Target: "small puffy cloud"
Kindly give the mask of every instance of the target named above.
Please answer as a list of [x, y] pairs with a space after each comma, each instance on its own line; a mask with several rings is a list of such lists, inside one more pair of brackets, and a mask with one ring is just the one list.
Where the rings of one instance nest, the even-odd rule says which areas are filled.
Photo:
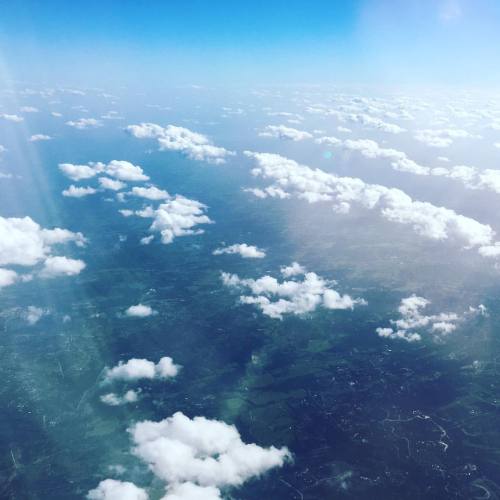
[[44, 141], [51, 140], [52, 138], [51, 136], [43, 134], [35, 134], [30, 136], [29, 141], [32, 142]]
[[425, 144], [431, 147], [442, 148], [448, 147], [453, 143], [454, 139], [461, 138], [480, 138], [480, 136], [472, 134], [464, 130], [458, 129], [423, 129], [416, 132], [414, 136], [416, 140]]
[[483, 310], [484, 306], [476, 308], [470, 307], [468, 311], [461, 315], [454, 313], [442, 313], [430, 315], [426, 315], [423, 311], [430, 303], [430, 301], [420, 296], [413, 295], [402, 299], [398, 311], [401, 318], [394, 320], [390, 320], [392, 327], [380, 327], [375, 330], [380, 337], [394, 339], [401, 339], [410, 342], [421, 341], [423, 331], [431, 332], [437, 334], [446, 335], [456, 330], [458, 323], [464, 320], [467, 314], [484, 314]]
[[69, 178], [74, 181], [78, 181], [94, 177], [97, 173], [94, 167], [89, 165], [79, 165], [67, 163], [62, 163], [58, 165], [61, 172]]
[[167, 494], [160, 500], [222, 500], [221, 491], [217, 488], [213, 486], [200, 486], [191, 482], [183, 482], [185, 483], [175, 484], [167, 488]]
[[213, 251], [213, 255], [234, 254], [238, 254], [244, 258], [264, 258], [266, 255], [265, 251], [256, 247], [252, 245], [248, 245], [245, 243], [240, 244], [234, 244], [230, 246], [219, 248]]
[[87, 500], [148, 500], [148, 495], [146, 491], [130, 482], [122, 481], [111, 479], [107, 479], [100, 482], [96, 489], [90, 490], [87, 496]]
[[111, 179], [107, 177], [99, 177], [98, 181], [101, 188], [110, 190], [114, 191], [118, 191], [126, 187], [125, 183], [119, 180], [113, 179]]
[[338, 126], [337, 129], [338, 132], [345, 133], [351, 133], [352, 131], [352, 130], [346, 127], [340, 126]]
[[[150, 231], [160, 233], [162, 244], [170, 244], [177, 237], [189, 235], [195, 235], [204, 233], [202, 229], [194, 229], [201, 224], [208, 224], [213, 222], [204, 213], [206, 206], [199, 202], [178, 195], [162, 204], [156, 209], [149, 207], [143, 210], [134, 212], [136, 215], [147, 218], [152, 218], [153, 222], [150, 227]], [[130, 214], [125, 214], [121, 213], [126, 216]]]
[[20, 111], [26, 113], [35, 113], [39, 112], [38, 108], [31, 106], [24, 106], [20, 108]]
[[57, 112], [51, 112], [51, 115], [55, 117], [59, 118], [63, 116], [61, 113]]
[[306, 272], [305, 268], [298, 263], [297, 262], [293, 262], [290, 266], [282, 266], [280, 269], [281, 274], [286, 278], [293, 276], [306, 274]]
[[101, 396], [100, 399], [104, 404], [111, 406], [119, 406], [131, 403], [137, 402], [139, 398], [139, 391], [132, 390], [128, 390], [122, 397], [114, 393], [109, 393]]
[[81, 119], [68, 121], [65, 124], [76, 129], [81, 130], [100, 127], [103, 125], [101, 121], [93, 118], [79, 118]]
[[37, 323], [41, 318], [49, 313], [48, 309], [44, 309], [34, 306], [29, 306], [23, 314], [23, 318], [27, 321], [29, 325], [33, 325]]
[[144, 359], [139, 359], [133, 358], [125, 362], [121, 362], [113, 368], [107, 370], [105, 378], [106, 381], [134, 381], [142, 379], [167, 379], [175, 377], [179, 372], [181, 366], [174, 363], [171, 357], [166, 356], [161, 358], [158, 363]]
[[[252, 295], [240, 295], [240, 301], [245, 304], [253, 304], [260, 308], [263, 313], [271, 318], [282, 319], [284, 314], [302, 315], [313, 311], [320, 306], [329, 309], [353, 309], [355, 305], [364, 304], [363, 300], [352, 298], [348, 295], [342, 295], [331, 287], [332, 283], [325, 280], [313, 272], [306, 272], [302, 281], [292, 280], [280, 282], [274, 277], [267, 275], [256, 280], [252, 279], [242, 279], [234, 274], [222, 273], [221, 277], [224, 285], [230, 287], [250, 291]], [[298, 264], [282, 268], [282, 273], [286, 276], [299, 274], [302, 267]]]
[[252, 477], [258, 477], [270, 469], [283, 466], [291, 456], [287, 448], [264, 448], [257, 445], [244, 443], [237, 429], [233, 426], [220, 421], [197, 417], [191, 419], [182, 413], [177, 411], [173, 416], [159, 422], [147, 421], [138, 422], [129, 429], [134, 443], [134, 454], [143, 460], [157, 477], [171, 485], [191, 483], [204, 487], [239, 486]]
[[87, 265], [82, 260], [76, 259], [71, 259], [64, 256], [53, 256], [46, 259], [42, 270], [39, 276], [46, 278], [51, 278], [59, 276], [71, 276], [79, 274]]
[[[86, 265], [81, 261], [76, 261], [62, 257], [56, 257], [52, 256], [53, 246], [72, 242], [79, 246], [83, 246], [86, 241], [82, 234], [59, 228], [51, 229], [44, 229], [29, 217], [19, 218], [5, 218], [0, 216], [0, 266], [7, 266], [11, 265], [31, 267], [43, 264], [41, 275], [51, 276], [58, 273], [67, 274], [76, 274], [70, 271], [71, 267], [73, 271], [77, 268], [82, 269]], [[12, 271], [2, 268], [1, 279], [3, 284], [13, 284], [17, 276]], [[21, 280], [26, 281], [27, 277], [23, 276]]]
[[157, 312], [155, 311], [149, 306], [141, 304], [137, 304], [137, 305], [130, 306], [125, 312], [126, 315], [130, 317], [146, 317], [157, 314]]
[[15, 114], [11, 114], [1, 113], [0, 116], [0, 118], [2, 118], [8, 121], [16, 122], [20, 122], [24, 121], [24, 118], [20, 116]]
[[135, 137], [141, 139], [152, 138], [157, 140], [159, 145], [160, 150], [167, 150], [178, 151], [184, 154], [191, 159], [202, 161], [215, 164], [222, 164], [226, 162], [228, 156], [234, 155], [234, 152], [229, 151], [224, 148], [213, 145], [205, 135], [194, 132], [186, 128], [172, 125], [166, 127], [162, 127], [153, 123], [141, 123], [141, 124], [128, 126], [126, 130]]
[[131, 194], [135, 196], [145, 198], [154, 201], [164, 200], [169, 198], [170, 196], [168, 192], [160, 189], [155, 186], [151, 186], [146, 188], [144, 187], [136, 187], [138, 186], [132, 188]]
[[66, 163], [59, 164], [59, 168], [61, 172], [72, 180], [77, 181], [91, 178], [99, 174], [105, 174], [121, 181], [148, 181], [149, 177], [145, 175], [142, 168], [127, 161], [121, 160], [113, 160], [107, 164], [99, 162], [81, 165]]
[[4, 287], [10, 286], [11, 285], [15, 283], [18, 279], [18, 275], [15, 271], [7, 269], [0, 268], [0, 290]]
[[66, 197], [82, 198], [83, 197], [94, 194], [98, 191], [97, 190], [91, 187], [78, 187], [70, 184], [69, 188], [66, 189], [62, 191], [62, 195]]
[[282, 125], [277, 126], [271, 125], [267, 125], [263, 131], [259, 133], [259, 137], [270, 137], [289, 140], [294, 141], [300, 141], [313, 138], [313, 135], [308, 132], [289, 127]]
[[153, 241], [154, 237], [154, 235], [149, 235], [151, 236], [147, 236], [140, 239], [140, 244], [143, 245], [148, 245]]
[[141, 167], [134, 165], [128, 161], [118, 160], [113, 160], [104, 167], [104, 172], [108, 175], [117, 179], [124, 181], [145, 181], [149, 180], [149, 177], [145, 175]]

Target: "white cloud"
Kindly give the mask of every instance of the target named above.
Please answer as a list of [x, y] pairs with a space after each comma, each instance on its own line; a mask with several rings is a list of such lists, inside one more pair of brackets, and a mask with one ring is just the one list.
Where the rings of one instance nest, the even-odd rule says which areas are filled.
[[191, 482], [183, 482], [185, 483], [175, 484], [167, 488], [167, 494], [160, 500], [222, 500], [221, 492], [218, 488], [211, 486], [200, 486]]
[[474, 219], [461, 215], [450, 209], [433, 205], [427, 202], [413, 201], [404, 191], [375, 184], [368, 184], [358, 178], [341, 177], [316, 169], [312, 169], [280, 155], [265, 153], [247, 152], [245, 154], [256, 161], [257, 167], [252, 170], [253, 175], [272, 180], [273, 184], [260, 192], [262, 197], [275, 196], [270, 189], [279, 190], [288, 195], [307, 200], [311, 203], [325, 201], [331, 203], [334, 210], [340, 213], [347, 213], [353, 204], [372, 210], [377, 209], [381, 216], [388, 220], [411, 226], [418, 234], [432, 239], [441, 240], [453, 238], [468, 247], [479, 247], [493, 245], [494, 231], [489, 225], [483, 224]]
[[157, 312], [155, 311], [149, 306], [141, 304], [137, 304], [139, 305], [134, 305], [129, 307], [125, 312], [126, 315], [132, 317], [146, 317], [157, 314]]
[[[65, 257], [56, 257], [52, 255], [54, 245], [72, 242], [79, 246], [83, 246], [86, 241], [82, 233], [75, 233], [65, 229], [57, 228], [50, 230], [41, 227], [29, 217], [19, 218], [5, 218], [0, 216], [0, 266], [13, 265], [31, 267], [43, 263], [42, 275], [54, 271], [61, 270], [61, 258], [66, 263], [78, 264], [80, 268], [85, 264], [81, 261], [74, 261]], [[5, 268], [1, 274], [3, 283], [12, 284], [17, 277]], [[27, 276], [23, 275], [19, 278], [26, 282]]]
[[[145, 175], [142, 168], [124, 160], [113, 160], [107, 164], [99, 162], [93, 163], [92, 162], [86, 165], [79, 165], [67, 163], [59, 164], [59, 168], [66, 176], [75, 181], [92, 178], [98, 174], [103, 173], [109, 176], [122, 181], [148, 181], [149, 177]], [[106, 188], [111, 189], [107, 186], [111, 186], [108, 182]]]
[[122, 397], [114, 393], [109, 393], [101, 396], [100, 399], [103, 403], [112, 406], [119, 406], [131, 403], [137, 402], [139, 398], [139, 391], [132, 390], [128, 390]]
[[162, 243], [167, 244], [171, 243], [175, 237], [202, 234], [203, 230], [194, 228], [200, 224], [208, 224], [212, 222], [204, 213], [206, 206], [199, 202], [178, 195], [161, 205], [156, 209], [149, 207], [140, 211], [136, 211], [135, 214], [144, 217], [154, 219], [149, 231], [159, 231]]
[[15, 283], [18, 279], [18, 275], [15, 271], [7, 269], [0, 268], [0, 290], [4, 287], [10, 286], [11, 285]]
[[145, 175], [141, 167], [134, 165], [128, 161], [118, 160], [113, 160], [104, 167], [104, 172], [108, 175], [116, 178], [123, 181], [145, 181], [149, 180], [149, 177]]
[[91, 187], [78, 187], [70, 184], [69, 188], [66, 189], [62, 191], [63, 196], [68, 197], [72, 197], [79, 198], [94, 194], [98, 191], [97, 190]]
[[[302, 281], [291, 280], [280, 282], [274, 277], [267, 275], [256, 280], [252, 279], [241, 279], [236, 274], [222, 273], [221, 277], [224, 285], [230, 287], [250, 291], [252, 295], [240, 295], [240, 301], [245, 304], [253, 304], [260, 308], [264, 314], [277, 319], [282, 319], [284, 314], [292, 314], [301, 315], [313, 311], [320, 306], [329, 309], [351, 309], [358, 304], [365, 304], [363, 300], [352, 298], [348, 295], [340, 295], [337, 291], [330, 287], [335, 282], [329, 282], [312, 272], [306, 272]], [[280, 270], [284, 276], [296, 275], [304, 272], [303, 268], [295, 263], [288, 267], [284, 267]]]
[[286, 278], [293, 276], [300, 275], [302, 275], [306, 273], [306, 269], [298, 263], [297, 262], [293, 262], [290, 266], [282, 266], [280, 269], [281, 274]]
[[125, 183], [119, 180], [113, 179], [111, 179], [107, 177], [99, 177], [98, 181], [101, 188], [110, 190], [114, 191], [118, 191], [126, 187]]
[[448, 147], [452, 144], [454, 139], [459, 138], [480, 138], [480, 136], [472, 134], [464, 130], [458, 129], [424, 129], [422, 130], [418, 130], [415, 134], [415, 139], [431, 147], [443, 148]]
[[424, 314], [423, 311], [430, 303], [430, 301], [420, 296], [413, 295], [402, 299], [398, 311], [401, 317], [396, 320], [390, 320], [392, 327], [380, 327], [375, 330], [380, 337], [394, 339], [401, 339], [411, 342], [421, 341], [423, 331], [431, 332], [437, 334], [446, 335], [454, 331], [457, 327], [457, 323], [462, 322], [467, 314], [484, 314], [484, 306], [481, 305], [477, 308], [470, 307], [468, 312], [461, 315], [454, 313], [442, 313], [431, 315]]
[[395, 134], [399, 134], [406, 131], [405, 129], [395, 124], [388, 123], [380, 119], [372, 117], [367, 114], [362, 113], [360, 114], [351, 114], [347, 115], [347, 119], [353, 122], [357, 122], [369, 128], [374, 128], [380, 130], [384, 132]]
[[295, 141], [299, 141], [307, 139], [310, 139], [314, 136], [308, 132], [300, 130], [293, 128], [287, 127], [283, 125], [276, 126], [272, 125], [267, 125], [264, 130], [258, 134], [261, 137], [270, 137]]
[[64, 256], [54, 256], [46, 258], [43, 268], [40, 273], [40, 276], [46, 278], [51, 278], [61, 276], [71, 276], [79, 274], [87, 265], [82, 260], [76, 259], [71, 259]]
[[132, 358], [125, 363], [121, 362], [113, 368], [107, 370], [105, 377], [106, 382], [119, 380], [124, 381], [134, 381], [142, 379], [168, 379], [177, 376], [181, 366], [174, 363], [171, 357], [166, 356], [161, 358], [158, 363], [144, 359], [140, 359]]
[[51, 136], [43, 134], [35, 134], [30, 136], [29, 141], [31, 142], [44, 141], [51, 140], [52, 138]]
[[226, 162], [228, 156], [234, 155], [234, 153], [221, 147], [214, 146], [206, 136], [192, 131], [186, 128], [172, 125], [166, 127], [162, 127], [153, 123], [140, 123], [142, 124], [129, 126], [125, 129], [134, 136], [141, 139], [150, 138], [157, 139], [160, 150], [170, 150], [182, 152], [191, 159], [202, 161], [215, 164], [221, 164]]
[[245, 243], [241, 244], [234, 244], [230, 246], [226, 247], [219, 248], [213, 251], [213, 255], [232, 254], [238, 254], [245, 258], [264, 258], [266, 255], [265, 251], [254, 246]]
[[264, 448], [254, 444], [245, 444], [236, 428], [221, 421], [207, 419], [203, 417], [189, 418], [178, 411], [171, 417], [159, 422], [143, 421], [136, 424], [129, 429], [135, 446], [133, 450], [136, 455], [148, 464], [155, 475], [172, 486], [190, 482], [206, 487], [239, 486], [252, 477], [258, 477], [273, 467], [281, 467], [291, 457], [287, 447], [278, 449], [274, 447]]
[[80, 130], [91, 128], [101, 127], [103, 123], [99, 120], [92, 118], [80, 118], [80, 119], [72, 121], [67, 121], [66, 124], [67, 125], [77, 129]]
[[112, 479], [107, 479], [100, 482], [97, 488], [90, 491], [87, 496], [87, 499], [92, 500], [148, 500], [148, 495], [146, 491], [130, 482], [125, 482]]
[[29, 325], [33, 325], [37, 323], [41, 318], [49, 313], [50, 312], [46, 309], [41, 308], [34, 306], [29, 306], [23, 314], [23, 318], [27, 321]]
[[30, 106], [22, 106], [20, 110], [21, 112], [30, 113], [35, 113], [40, 111], [35, 107], [31, 106]]
[[67, 163], [59, 163], [59, 169], [69, 178], [74, 181], [78, 181], [94, 177], [97, 173], [96, 169], [90, 165], [78, 165]]
[[144, 187], [133, 187], [131, 193], [133, 195], [138, 197], [142, 197], [153, 201], [157, 201], [161, 200], [168, 199], [170, 196], [168, 192], [160, 189], [155, 186], [151, 186], [146, 188]]
[[148, 245], [153, 241], [154, 237], [154, 235], [149, 235], [151, 236], [147, 236], [140, 239], [140, 244], [143, 245]]
[[55, 117], [58, 117], [59, 118], [63, 116], [61, 113], [57, 112], [51, 112], [51, 115]]
[[15, 114], [10, 114], [2, 113], [1, 115], [0, 113], [0, 118], [2, 118], [8, 121], [16, 122], [20, 122], [24, 121], [24, 118], [19, 116]]

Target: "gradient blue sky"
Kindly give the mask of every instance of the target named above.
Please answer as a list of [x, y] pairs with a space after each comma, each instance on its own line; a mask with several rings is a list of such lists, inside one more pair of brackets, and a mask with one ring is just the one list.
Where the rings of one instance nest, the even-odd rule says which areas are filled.
[[315, 83], [496, 85], [500, 82], [500, 0], [320, 0], [226, 1], [93, 0], [79, 1], [57, 0], [0, 0], [0, 58], [3, 77], [43, 82], [91, 85], [144, 84], [150, 86], [170, 84], [248, 84]]

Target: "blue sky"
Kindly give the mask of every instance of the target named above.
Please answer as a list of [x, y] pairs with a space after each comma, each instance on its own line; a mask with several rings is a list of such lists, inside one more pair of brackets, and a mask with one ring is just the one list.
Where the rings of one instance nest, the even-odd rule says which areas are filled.
[[434, 0], [270, 1], [141, 1], [120, 0], [73, 2], [54, 0], [40, 1], [0, 1], [0, 55], [6, 77], [71, 83], [94, 84], [142, 83], [152, 86], [168, 83], [233, 84], [329, 83], [495, 85], [500, 81], [499, 48], [500, 3], [496, 0]]

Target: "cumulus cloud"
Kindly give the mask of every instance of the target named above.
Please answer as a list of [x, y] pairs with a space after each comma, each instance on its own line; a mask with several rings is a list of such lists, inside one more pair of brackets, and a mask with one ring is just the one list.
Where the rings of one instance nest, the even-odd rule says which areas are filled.
[[64, 256], [53, 256], [46, 258], [44, 265], [40, 273], [40, 276], [46, 278], [52, 278], [60, 276], [71, 276], [79, 274], [87, 265], [81, 260], [77, 259], [71, 259]]
[[274, 447], [264, 448], [257, 445], [244, 443], [236, 428], [221, 421], [207, 419], [203, 417], [195, 417], [191, 419], [182, 413], [177, 411], [173, 416], [159, 422], [143, 421], [132, 426], [129, 430], [135, 446], [133, 450], [136, 455], [148, 464], [155, 475], [170, 485], [182, 484], [188, 482], [205, 487], [239, 486], [252, 477], [258, 477], [270, 469], [283, 466], [290, 457], [288, 449], [284, 447], [279, 449]]
[[133, 187], [131, 193], [131, 194], [135, 196], [145, 198], [154, 201], [164, 200], [170, 198], [169, 192], [160, 189], [155, 186], [151, 186], [146, 188], [144, 187]]
[[32, 142], [44, 141], [51, 140], [52, 138], [51, 136], [43, 134], [35, 134], [30, 136], [29, 141]]
[[264, 130], [258, 134], [261, 137], [270, 137], [289, 140], [294, 141], [301, 141], [306, 139], [310, 139], [314, 136], [308, 132], [289, 127], [282, 125], [277, 126], [271, 125], [267, 125]]
[[130, 482], [122, 481], [111, 479], [107, 479], [100, 482], [97, 488], [90, 490], [87, 495], [87, 499], [92, 500], [148, 500], [148, 495], [146, 491]]
[[228, 156], [234, 155], [234, 152], [229, 151], [224, 148], [213, 145], [205, 135], [194, 132], [186, 128], [172, 125], [162, 127], [153, 123], [141, 123], [141, 124], [128, 126], [126, 130], [135, 137], [142, 139], [150, 138], [158, 140], [160, 150], [169, 150], [178, 151], [184, 154], [191, 159], [202, 161], [215, 164], [222, 164], [226, 162]]
[[284, 314], [291, 314], [302, 315], [313, 311], [320, 306], [329, 309], [353, 309], [355, 305], [366, 303], [362, 300], [352, 298], [348, 295], [342, 295], [331, 287], [336, 283], [325, 280], [313, 272], [306, 272], [299, 264], [295, 263], [290, 266], [282, 267], [281, 272], [285, 277], [304, 274], [302, 281], [292, 280], [280, 282], [274, 277], [267, 275], [256, 280], [252, 279], [241, 279], [237, 274], [222, 273], [221, 277], [224, 285], [230, 287], [250, 291], [252, 295], [240, 295], [240, 301], [245, 304], [255, 304], [265, 315], [278, 319], [282, 319]]
[[234, 244], [230, 246], [219, 248], [213, 251], [213, 255], [232, 254], [238, 254], [244, 258], [264, 258], [266, 255], [265, 251], [256, 247], [252, 245], [248, 245], [245, 243], [240, 244]]
[[78, 181], [91, 178], [95, 176], [97, 172], [95, 168], [92, 164], [88, 165], [79, 165], [67, 163], [59, 163], [59, 168], [63, 174], [69, 178], [74, 181]]
[[114, 367], [106, 371], [105, 380], [109, 382], [118, 380], [123, 381], [136, 381], [142, 379], [167, 379], [175, 377], [179, 372], [181, 366], [174, 363], [171, 357], [166, 356], [161, 358], [156, 364], [152, 361], [145, 359], [139, 359], [133, 358], [125, 362], [120, 362]]
[[375, 330], [380, 337], [394, 339], [401, 339], [410, 342], [421, 341], [423, 331], [444, 335], [451, 333], [457, 328], [457, 324], [464, 319], [467, 314], [484, 314], [484, 306], [481, 305], [477, 308], [470, 307], [468, 312], [460, 315], [453, 313], [442, 313], [430, 315], [426, 315], [423, 311], [430, 303], [430, 301], [420, 296], [413, 295], [402, 299], [398, 311], [401, 318], [394, 320], [390, 320], [392, 327], [380, 327]]
[[35, 107], [31, 106], [22, 106], [20, 110], [25, 113], [36, 113], [40, 111]]
[[[99, 162], [92, 162], [85, 165], [80, 165], [68, 163], [63, 163], [59, 164], [59, 168], [63, 174], [72, 180], [77, 181], [91, 178], [99, 174], [105, 174], [121, 181], [131, 181], [136, 182], [149, 180], [149, 176], [145, 175], [142, 168], [124, 160], [113, 160], [107, 164]], [[103, 180], [106, 188], [111, 189], [109, 182]]]
[[41, 308], [34, 306], [29, 306], [23, 314], [23, 318], [27, 321], [29, 325], [33, 325], [37, 323], [41, 318], [50, 312], [46, 309]]
[[[178, 411], [173, 416], [158, 422], [145, 420], [134, 424], [129, 430], [133, 443], [133, 453], [147, 464], [156, 477], [166, 483], [166, 493], [162, 500], [222, 500], [220, 488], [236, 487], [241, 485], [249, 479], [259, 477], [273, 468], [281, 467], [292, 458], [287, 447], [277, 448], [273, 446], [266, 448], [253, 443], [248, 444], [243, 441], [236, 427], [217, 420], [212, 420], [199, 416], [191, 418]], [[147, 492], [132, 483], [106, 479], [87, 495], [90, 500], [147, 500]]]
[[167, 494], [160, 500], [222, 500], [221, 492], [218, 488], [211, 486], [200, 486], [194, 483], [188, 482], [172, 485], [167, 488]]
[[157, 314], [157, 312], [155, 311], [149, 306], [141, 304], [137, 304], [137, 305], [130, 306], [125, 312], [126, 315], [132, 317], [146, 317]]
[[417, 234], [433, 239], [440, 240], [452, 238], [460, 242], [467, 247], [481, 247], [493, 245], [494, 231], [489, 225], [483, 224], [474, 219], [458, 214], [453, 210], [414, 200], [401, 190], [374, 184], [368, 184], [358, 178], [336, 176], [318, 169], [312, 169], [280, 155], [265, 153], [246, 152], [245, 154], [256, 161], [257, 167], [252, 170], [253, 175], [272, 180], [272, 185], [258, 192], [261, 197], [276, 196], [273, 191], [280, 190], [287, 195], [306, 200], [311, 203], [323, 201], [330, 203], [337, 213], [348, 213], [353, 204], [372, 210], [376, 210], [387, 220], [411, 226]]
[[467, 131], [459, 129], [424, 129], [422, 130], [418, 130], [415, 134], [415, 139], [431, 147], [442, 148], [448, 147], [453, 143], [454, 139], [461, 138], [480, 138], [480, 136], [472, 134]]
[[18, 279], [18, 275], [15, 271], [7, 269], [0, 268], [0, 289], [11, 285], [15, 283]]
[[118, 160], [113, 160], [103, 167], [103, 172], [110, 176], [123, 181], [145, 181], [149, 180], [149, 176], [145, 175], [141, 167], [134, 165], [128, 161]]
[[[5, 218], [0, 216], [0, 266], [6, 266], [13, 265], [27, 267], [32, 267], [43, 263], [41, 275], [45, 277], [54, 276], [58, 274], [75, 274], [75, 272], [70, 272], [70, 268], [82, 270], [85, 265], [82, 261], [53, 256], [53, 246], [72, 242], [81, 247], [87, 242], [81, 233], [75, 233], [65, 229], [57, 228], [49, 230], [41, 227], [29, 217], [19, 218]], [[12, 284], [18, 278], [9, 269], [3, 269], [1, 281], [5, 284]]]
[[[439, 167], [433, 168], [419, 164], [407, 156], [404, 152], [394, 149], [381, 147], [376, 141], [368, 139], [348, 140], [342, 141], [334, 137], [323, 136], [316, 139], [315, 142], [319, 144], [325, 144], [333, 146], [342, 146], [345, 150], [357, 151], [365, 157], [371, 159], [381, 158], [389, 160], [392, 168], [395, 170], [423, 176], [433, 176], [444, 177], [461, 182], [466, 188], [475, 190], [482, 189], [500, 193], [500, 170], [490, 169], [480, 170], [474, 167], [459, 165], [451, 167]], [[445, 157], [438, 157], [440, 161], [449, 162], [449, 159]]]
[[101, 127], [103, 125], [101, 121], [93, 118], [81, 118], [77, 120], [66, 121], [66, 125], [70, 126], [79, 130], [83, 130], [85, 129]]
[[20, 122], [24, 121], [24, 118], [20, 116], [15, 114], [11, 114], [1, 113], [0, 116], [0, 118], [2, 118], [8, 121], [16, 122]]
[[[160, 233], [162, 243], [169, 244], [177, 237], [201, 234], [205, 231], [201, 229], [195, 229], [196, 226], [202, 224], [208, 224], [213, 222], [204, 213], [206, 206], [200, 202], [177, 195], [175, 197], [160, 205], [155, 209], [148, 207], [142, 210], [134, 212], [135, 215], [146, 218], [152, 218], [153, 222], [150, 227], [150, 231]], [[124, 216], [133, 215], [128, 213], [121, 212]]]
[[99, 184], [102, 189], [106, 189], [114, 191], [118, 191], [125, 188], [127, 185], [123, 182], [119, 180], [113, 179], [111, 179], [107, 177], [99, 177], [98, 182], [99, 180]]
[[139, 391], [132, 390], [128, 390], [123, 396], [120, 396], [115, 393], [109, 393], [101, 396], [100, 399], [104, 404], [111, 406], [119, 406], [131, 403], [137, 402], [139, 398]]
[[98, 191], [97, 190], [91, 187], [78, 187], [70, 184], [69, 188], [66, 189], [62, 191], [63, 196], [68, 197], [82, 198], [83, 197], [94, 194]]

